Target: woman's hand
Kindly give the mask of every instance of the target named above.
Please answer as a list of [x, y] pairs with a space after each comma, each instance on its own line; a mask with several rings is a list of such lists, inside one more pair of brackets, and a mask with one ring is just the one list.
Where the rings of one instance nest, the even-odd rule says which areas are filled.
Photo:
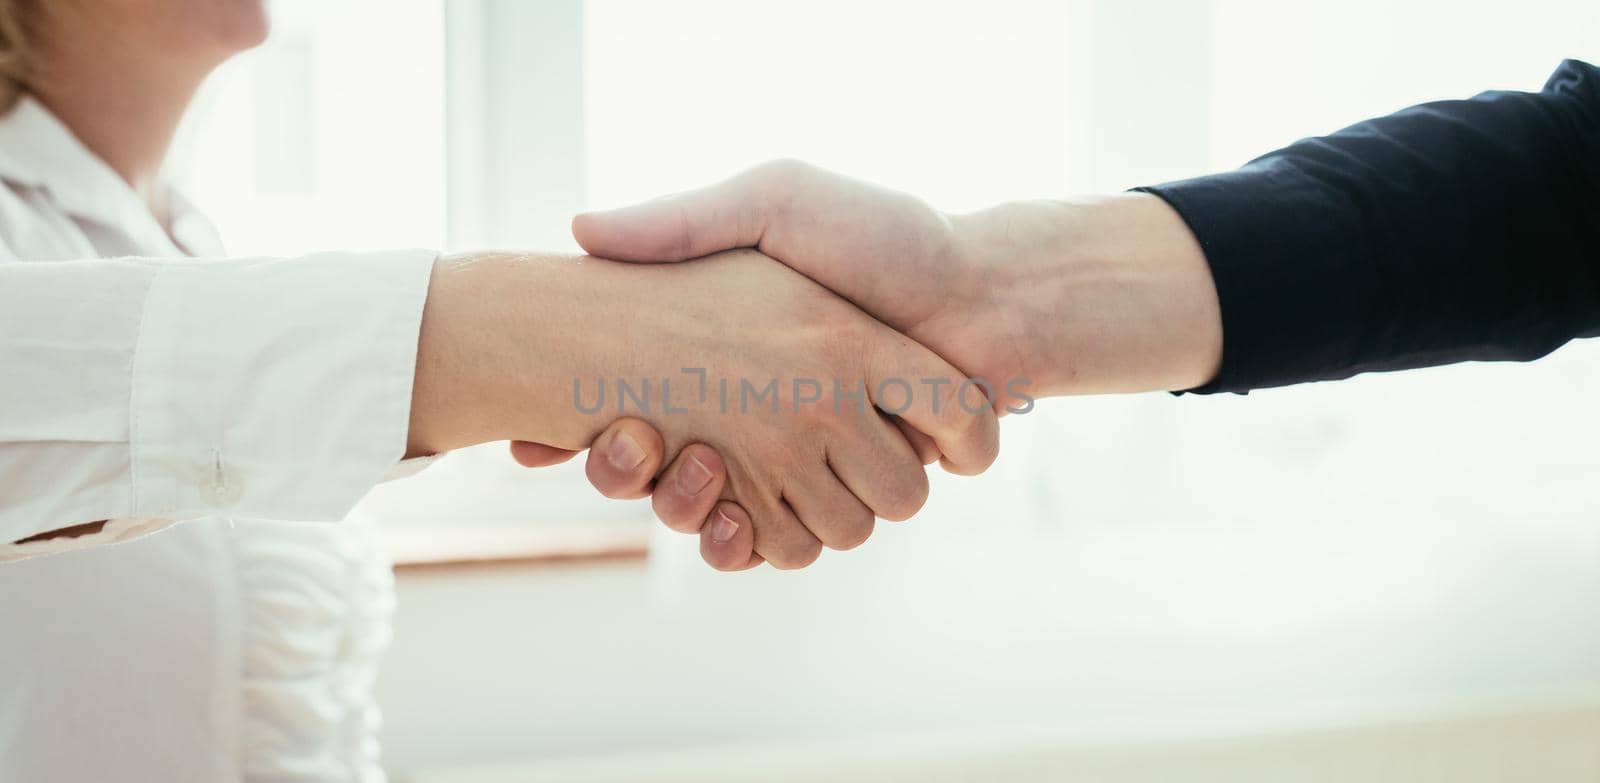
[[[616, 420], [589, 445], [586, 474], [591, 484], [604, 496], [613, 499], [638, 499], [651, 496], [658, 517], [670, 527], [685, 532], [698, 532], [719, 498], [726, 476], [725, 464], [714, 449], [702, 443], [691, 443], [676, 455], [671, 466], [662, 472], [666, 446], [660, 434], [648, 422], [630, 417]], [[539, 468], [565, 463], [579, 452], [525, 441], [510, 441], [511, 457], [524, 467]], [[739, 562], [746, 562], [750, 554], [747, 550]]]
[[[781, 567], [804, 566], [825, 546], [842, 549], [857, 545], [871, 533], [874, 516], [902, 520], [920, 508], [928, 491], [922, 461], [895, 423], [873, 406], [894, 409], [905, 423], [929, 436], [954, 470], [974, 473], [988, 466], [997, 451], [997, 426], [985, 400], [958, 399], [964, 378], [936, 355], [782, 265], [745, 250], [685, 264], [647, 267], [590, 259], [481, 256], [441, 260], [430, 291], [419, 352], [411, 451], [430, 452], [507, 437], [573, 450], [588, 445], [618, 415], [635, 415], [659, 431], [667, 454], [699, 441], [724, 457], [726, 482], [720, 494], [750, 512], [744, 525], [736, 508], [726, 508], [729, 520], [713, 512], [707, 530], [753, 534], [754, 552]], [[676, 482], [687, 469], [706, 468], [715, 483], [716, 468], [680, 457], [665, 476]], [[643, 394], [618, 406], [618, 381]], [[612, 455], [607, 441], [589, 457]], [[648, 462], [652, 443], [638, 443]]]
[[[604, 496], [615, 499], [637, 499], [651, 496], [655, 515], [673, 531], [702, 535], [702, 556], [709, 565], [723, 571], [744, 570], [765, 561], [753, 552], [753, 533], [747, 512], [734, 501], [721, 501], [720, 515], [714, 517], [726, 479], [726, 466], [715, 449], [703, 443], [692, 443], [680, 450], [664, 472], [665, 444], [660, 434], [646, 421], [630, 417], [614, 421], [590, 446], [585, 470], [590, 483]], [[519, 464], [532, 469], [569, 461], [578, 452], [525, 441], [511, 441], [510, 454]], [[921, 456], [924, 465], [938, 458], [935, 446], [931, 456]]]

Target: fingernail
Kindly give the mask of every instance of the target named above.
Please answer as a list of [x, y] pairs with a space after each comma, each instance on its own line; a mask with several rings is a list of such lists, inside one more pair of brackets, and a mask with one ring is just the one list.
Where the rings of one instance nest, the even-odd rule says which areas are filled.
[[617, 469], [623, 471], [630, 471], [643, 462], [647, 455], [640, 445], [628, 434], [619, 432], [613, 439], [607, 448], [607, 460]]
[[680, 469], [678, 475], [678, 484], [680, 489], [685, 495], [692, 496], [697, 494], [709, 484], [713, 477], [712, 472], [694, 456], [690, 455], [687, 461]]
[[739, 523], [730, 518], [725, 512], [719, 509], [716, 513], [711, 532], [712, 541], [719, 544], [728, 542], [737, 534]]

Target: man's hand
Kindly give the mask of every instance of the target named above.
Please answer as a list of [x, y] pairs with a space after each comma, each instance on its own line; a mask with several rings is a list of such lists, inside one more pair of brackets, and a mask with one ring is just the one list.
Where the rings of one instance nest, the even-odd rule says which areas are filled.
[[1207, 382], [1220, 362], [1221, 327], [1215, 292], [1203, 254], [1180, 217], [1158, 198], [1140, 193], [1070, 201], [1019, 202], [967, 215], [946, 215], [913, 197], [789, 160], [760, 166], [716, 185], [616, 210], [578, 215], [573, 223], [574, 238], [593, 255], [638, 262], [677, 261], [737, 247], [753, 247], [812, 278], [945, 357], [964, 372], [996, 383], [996, 406], [1018, 405], [1019, 395], [1006, 393], [1006, 382], [1027, 396], [1191, 388]]
[[[1221, 360], [1221, 319], [1214, 286], [1202, 250], [1179, 216], [1157, 197], [1139, 194], [1078, 200], [1014, 203], [967, 215], [947, 215], [912, 197], [789, 160], [756, 168], [716, 185], [613, 211], [581, 214], [572, 222], [575, 239], [594, 255], [638, 262], [672, 262], [736, 247], [754, 247], [812, 278], [940, 354], [966, 373], [990, 381], [999, 410], [1026, 408], [1026, 398], [1071, 394], [1193, 388], [1212, 378]], [[656, 488], [658, 514], [674, 529], [701, 532], [703, 557], [719, 568], [744, 561], [735, 544], [717, 541], [710, 531], [662, 513], [661, 495], [675, 492], [670, 485]], [[927, 454], [927, 443], [908, 431], [907, 436]]]
[[[975, 416], [954, 397], [962, 377], [931, 352], [779, 264], [747, 251], [680, 265], [647, 268], [601, 260], [484, 256], [440, 261], [425, 310], [413, 403], [411, 453], [428, 453], [507, 436], [560, 449], [582, 449], [621, 413], [635, 414], [661, 435], [660, 450], [650, 435], [622, 430], [591, 452], [591, 479], [597, 454], [643, 464], [702, 439], [711, 457], [697, 466], [716, 477], [725, 473], [724, 503], [712, 515], [709, 531], [733, 529], [732, 545], [743, 545], [780, 567], [801, 567], [815, 558], [823, 545], [842, 549], [857, 545], [871, 533], [874, 516], [902, 520], [920, 508], [928, 491], [921, 461], [895, 424], [876, 408], [893, 409], [905, 423], [928, 435], [950, 462], [963, 471], [979, 472], [995, 458], [997, 432], [992, 414], [980, 406]], [[656, 391], [619, 408], [619, 380], [639, 390], [647, 379]], [[889, 379], [903, 379], [919, 393], [885, 399], [880, 393]], [[831, 395], [836, 380], [848, 391], [863, 383], [869, 395], [858, 403]], [[764, 392], [771, 381], [776, 395], [744, 406], [743, 386]], [[697, 394], [689, 367], [705, 368], [710, 395]], [[523, 456], [536, 463], [552, 456], [539, 448], [522, 446]], [[930, 394], [923, 379], [942, 379], [943, 395]], [[681, 456], [666, 476], [695, 465]], [[725, 381], [733, 396], [725, 404], [719, 391]], [[610, 386], [600, 407], [591, 409], [603, 387]], [[818, 401], [813, 383], [831, 392]], [[669, 396], [665, 379], [676, 379]]]

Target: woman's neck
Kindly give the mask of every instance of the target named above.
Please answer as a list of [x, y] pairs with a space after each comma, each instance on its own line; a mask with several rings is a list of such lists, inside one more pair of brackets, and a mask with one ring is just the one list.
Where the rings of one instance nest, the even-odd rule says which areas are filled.
[[162, 89], [130, 90], [127, 81], [74, 78], [72, 90], [34, 89], [34, 94], [87, 148], [111, 167], [148, 204], [158, 208], [160, 173], [178, 127], [198, 85], [172, 86]]
[[28, 88], [90, 151], [107, 163], [159, 216], [165, 207], [159, 185], [161, 170], [181, 120], [201, 83], [223, 58], [201, 63], [151, 59], [142, 53], [127, 51], [114, 40], [95, 42], [96, 36], [85, 35], [48, 41], [47, 61]]

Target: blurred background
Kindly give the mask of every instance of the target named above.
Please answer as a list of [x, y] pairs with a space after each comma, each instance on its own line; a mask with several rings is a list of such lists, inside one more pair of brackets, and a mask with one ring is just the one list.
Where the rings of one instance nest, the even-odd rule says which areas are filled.
[[[1600, 340], [1588, 341], [1529, 365], [1466, 365], [1238, 396], [1059, 399], [1004, 422], [1001, 460], [977, 479], [934, 475], [931, 502], [912, 522], [882, 525], [867, 546], [796, 573], [715, 574], [699, 562], [695, 540], [657, 529], [647, 506], [594, 496], [577, 465], [529, 473], [513, 465], [500, 444], [453, 455], [418, 477], [379, 488], [365, 508], [382, 519], [400, 568], [396, 636], [379, 685], [387, 765], [400, 781], [682, 779], [776, 779], [781, 770], [843, 780], [811, 762], [916, 779], [1038, 779], [1074, 769], [1104, 780], [1204, 779], [1209, 750], [1240, 738], [1367, 737], [1354, 745], [1280, 745], [1269, 780], [1376, 779], [1375, 770], [1410, 769], [1398, 779], [1476, 780], [1521, 751], [1548, 764], [1541, 780], [1600, 779]], [[1563, 57], [1600, 61], [1600, 5], [1591, 0], [1282, 2], [1275, 0], [675, 0], [348, 0], [278, 0], [273, 38], [209, 84], [185, 134], [185, 180], [237, 255], [403, 246], [571, 250], [570, 215], [708, 183], [771, 157], [796, 157], [914, 193], [947, 210], [1129, 187], [1229, 168], [1283, 144], [1415, 103], [1494, 89], [1536, 90]], [[1475, 739], [1418, 740], [1415, 726], [1483, 719]]]

